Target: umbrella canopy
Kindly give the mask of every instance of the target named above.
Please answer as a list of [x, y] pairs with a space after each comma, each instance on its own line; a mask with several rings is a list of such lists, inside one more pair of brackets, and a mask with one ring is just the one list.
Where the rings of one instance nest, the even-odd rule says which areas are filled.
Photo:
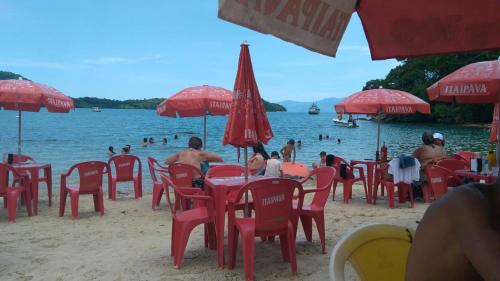
[[225, 115], [229, 113], [232, 101], [232, 95], [230, 91], [221, 87], [204, 85], [200, 86], [190, 87], [183, 90], [168, 98], [158, 105], [156, 110], [157, 114], [161, 116], [176, 117], [177, 115], [181, 117], [195, 117], [204, 116], [204, 134], [203, 147], [206, 147], [206, 118], [207, 114], [214, 115]]
[[49, 112], [65, 113], [70, 111], [74, 106], [73, 100], [66, 96], [56, 89], [50, 86], [26, 80], [0, 80], [0, 108], [7, 110], [25, 111], [38, 112], [42, 106], [45, 106]]
[[[489, 61], [473, 63], [460, 68], [441, 79], [427, 89], [430, 100], [434, 101], [453, 102], [465, 104], [470, 103], [478, 104], [479, 103], [485, 104], [500, 103], [500, 60], [495, 61]], [[500, 166], [500, 143], [497, 143], [496, 153], [497, 157], [497, 166]], [[500, 130], [495, 126], [491, 131], [495, 130], [497, 142], [500, 141]], [[500, 117], [498, 107], [495, 111], [497, 121]], [[492, 121], [495, 123], [495, 116]]]
[[237, 76], [235, 81], [234, 90], [234, 97], [231, 109], [225, 130], [223, 141], [223, 145], [230, 144], [239, 147], [248, 147], [256, 145], [260, 142], [266, 143], [274, 136], [263, 104], [259, 92], [254, 76], [248, 44], [242, 43], [240, 52]]
[[397, 90], [380, 88], [362, 91], [351, 95], [335, 105], [336, 112], [342, 114], [346, 113], [365, 114], [413, 114], [417, 112], [425, 114], [430, 114], [430, 105], [421, 99], [409, 93]]
[[347, 97], [341, 102], [336, 104], [335, 107], [336, 112], [342, 114], [346, 113], [365, 114], [377, 114], [378, 127], [377, 130], [377, 144], [376, 157], [378, 161], [378, 157], [380, 142], [380, 124], [381, 114], [393, 115], [398, 114], [414, 114], [418, 112], [425, 114], [431, 114], [430, 105], [421, 99], [409, 93], [397, 90], [379, 88], [358, 92]]
[[229, 113], [231, 107], [232, 99], [231, 91], [221, 87], [204, 85], [200, 86], [190, 87], [183, 90], [168, 98], [158, 105], [156, 110], [158, 115], [172, 117], [180, 116], [181, 117], [190, 117], [203, 116], [208, 113], [211, 115], [225, 115]]
[[73, 100], [54, 88], [47, 85], [25, 80], [0, 80], [0, 108], [7, 110], [14, 110], [19, 111], [18, 122], [18, 154], [21, 155], [21, 137], [22, 111], [38, 112], [42, 106], [45, 106], [49, 112], [62, 113], [68, 113], [74, 106]]
[[272, 34], [277, 37], [320, 53], [334, 57], [342, 37], [353, 12], [358, 11], [373, 59], [381, 59], [486, 50], [500, 49], [500, 14], [498, 10], [498, 0], [483, 0], [479, 1], [461, 0], [426, 0], [412, 1], [390, 0], [313, 0], [299, 1], [295, 0], [263, 1], [219, 0], [219, 18], [241, 25], [266, 34]]
[[428, 94], [431, 101], [452, 102], [468, 104], [471, 103], [498, 103], [500, 98], [500, 60], [489, 61], [473, 63], [462, 67], [441, 79], [427, 89]]
[[493, 116], [492, 121], [490, 133], [490, 143], [495, 143], [497, 140], [498, 131], [499, 117], [499, 104], [496, 104], [494, 108]]

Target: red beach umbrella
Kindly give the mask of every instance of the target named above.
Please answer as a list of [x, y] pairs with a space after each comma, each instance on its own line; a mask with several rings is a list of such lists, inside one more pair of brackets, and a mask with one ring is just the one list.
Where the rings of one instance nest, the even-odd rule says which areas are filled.
[[[491, 104], [500, 102], [500, 58], [499, 60], [479, 62], [470, 64], [462, 67], [441, 79], [427, 89], [427, 92], [431, 101], [452, 102], [467, 104], [471, 103], [478, 104]], [[500, 144], [497, 144], [497, 165], [500, 165]], [[500, 130], [496, 130], [497, 136], [497, 141], [500, 141]], [[497, 121], [499, 117], [500, 111], [496, 109]], [[492, 127], [492, 131], [497, 128]]]
[[[223, 141], [224, 145], [230, 144], [236, 147], [244, 147], [245, 174], [245, 179], [248, 179], [248, 158], [247, 147], [256, 145], [260, 142], [267, 143], [274, 136], [263, 104], [260, 95], [253, 71], [248, 43], [246, 41], [241, 44], [237, 74], [234, 86], [233, 95], [233, 100], [225, 130]], [[248, 204], [248, 194], [245, 194], [245, 214], [247, 214]]]
[[229, 113], [232, 101], [232, 95], [230, 91], [221, 87], [204, 85], [200, 86], [190, 87], [183, 90], [168, 98], [158, 105], [156, 110], [157, 114], [161, 116], [176, 117], [177, 115], [180, 117], [191, 117], [204, 116], [204, 147], [206, 147], [206, 118], [207, 114], [214, 115], [225, 115]]
[[475, 51], [500, 49], [500, 13], [498, 9], [498, 0], [483, 0], [479, 1], [461, 0], [426, 0], [412, 1], [390, 0], [301, 0], [259, 1], [224, 0], [219, 2], [219, 18], [241, 25], [265, 34], [270, 34], [317, 52], [334, 57], [342, 37], [353, 12], [358, 12], [370, 49], [372, 59], [382, 59]]
[[490, 143], [495, 143], [497, 140], [498, 131], [499, 117], [499, 104], [496, 104], [494, 108], [493, 116], [492, 121], [490, 135]]
[[18, 124], [18, 154], [21, 154], [21, 125], [22, 117], [21, 112], [23, 111], [38, 112], [42, 106], [46, 107], [49, 112], [60, 113], [68, 113], [74, 106], [73, 100], [69, 97], [66, 96], [56, 89], [47, 85], [33, 82], [28, 80], [12, 80], [0, 80], [0, 108], [7, 110], [14, 110], [19, 111]]
[[409, 93], [402, 91], [390, 89], [378, 88], [380, 89], [372, 89], [358, 92], [347, 97], [341, 102], [336, 104], [335, 107], [336, 112], [340, 114], [350, 113], [359, 114], [376, 114], [378, 122], [377, 145], [377, 153], [380, 145], [380, 114], [393, 115], [414, 114], [417, 112], [424, 114], [430, 114], [431, 112], [429, 104], [421, 99]]

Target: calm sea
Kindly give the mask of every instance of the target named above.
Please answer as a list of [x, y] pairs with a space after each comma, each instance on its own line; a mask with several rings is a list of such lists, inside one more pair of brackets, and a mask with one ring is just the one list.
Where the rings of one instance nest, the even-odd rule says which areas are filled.
[[[23, 137], [22, 152], [31, 156], [39, 162], [48, 162], [52, 164], [54, 181], [57, 187], [59, 183], [59, 175], [75, 163], [88, 160], [100, 160], [107, 161], [107, 146], [113, 146], [118, 153], [123, 146], [129, 143], [132, 147], [132, 153], [140, 157], [143, 162], [145, 188], [149, 190], [151, 181], [147, 167], [146, 157], [150, 156], [163, 160], [169, 155], [186, 147], [188, 139], [193, 135], [203, 137], [203, 118], [171, 118], [157, 116], [153, 110], [132, 110], [104, 109], [100, 112], [93, 112], [89, 109], [77, 109], [67, 114], [48, 113], [44, 110], [37, 113], [23, 112], [23, 124], [22, 131]], [[302, 141], [303, 145], [302, 149], [297, 149], [297, 161], [309, 164], [317, 160], [319, 152], [324, 151], [350, 159], [375, 158], [377, 124], [369, 121], [359, 121], [360, 127], [352, 129], [334, 126], [332, 120], [334, 113], [322, 113], [318, 115], [309, 115], [305, 113], [277, 112], [267, 113], [275, 136], [266, 147], [267, 152], [277, 151], [291, 138]], [[445, 135], [447, 149], [451, 152], [462, 150], [487, 151], [489, 129], [433, 124], [381, 124], [381, 140], [387, 144], [389, 156], [398, 155], [402, 153], [409, 154], [421, 143], [421, 136], [424, 131], [441, 132]], [[222, 138], [227, 117], [209, 116], [207, 120], [207, 149], [220, 154], [226, 162], [236, 163], [237, 159], [236, 149], [231, 146], [222, 146]], [[17, 111], [0, 111], [0, 154], [17, 151]], [[141, 146], [143, 137], [153, 137], [156, 143], [147, 147]], [[168, 140], [168, 145], [163, 145], [161, 141], [165, 136]], [[322, 142], [317, 138], [320, 133], [324, 136]], [[174, 134], [179, 135], [178, 139], [174, 140]], [[341, 139], [341, 144], [337, 144], [337, 138]], [[324, 139], [329, 134], [329, 140]]]

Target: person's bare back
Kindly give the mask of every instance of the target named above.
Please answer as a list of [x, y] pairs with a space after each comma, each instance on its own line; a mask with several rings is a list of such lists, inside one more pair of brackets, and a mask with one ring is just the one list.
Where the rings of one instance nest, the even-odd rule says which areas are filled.
[[209, 162], [222, 162], [223, 160], [219, 155], [205, 151], [200, 150], [202, 146], [202, 140], [196, 137], [191, 137], [188, 144], [188, 148], [169, 157], [164, 162], [169, 165], [175, 163], [181, 163], [190, 165], [200, 169], [201, 163], [206, 161]]
[[500, 185], [469, 184], [454, 189], [430, 206], [419, 225], [409, 253], [406, 275], [406, 281], [445, 281], [500, 280]]

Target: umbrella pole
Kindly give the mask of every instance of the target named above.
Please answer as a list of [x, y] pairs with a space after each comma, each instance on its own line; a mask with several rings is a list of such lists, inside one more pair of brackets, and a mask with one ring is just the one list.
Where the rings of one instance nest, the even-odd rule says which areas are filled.
[[20, 157], [21, 153], [21, 130], [22, 114], [20, 109], [18, 112], [19, 116], [18, 114], [18, 157]]
[[[497, 137], [496, 154], [496, 167], [500, 167], [500, 120], [498, 125], [497, 123], [497, 125], [499, 128], [497, 128]], [[498, 117], [500, 117], [500, 100], [499, 103]], [[498, 175], [500, 175], [500, 171], [499, 169]]]
[[205, 112], [204, 119], [204, 132], [203, 147], [205, 151], [206, 149], [206, 119], [207, 117]]
[[380, 122], [381, 116], [380, 112], [377, 116], [377, 149], [375, 154], [376, 156], [376, 161], [379, 161], [380, 159], [379, 151], [380, 141]]
[[[244, 171], [245, 183], [247, 182], [248, 178], [248, 164], [247, 157], [248, 159], [247, 151], [247, 147], [244, 147], [244, 155], [245, 167]], [[245, 208], [244, 213], [245, 211], [245, 217], [248, 217], [248, 191], [246, 191], [245, 194]]]

